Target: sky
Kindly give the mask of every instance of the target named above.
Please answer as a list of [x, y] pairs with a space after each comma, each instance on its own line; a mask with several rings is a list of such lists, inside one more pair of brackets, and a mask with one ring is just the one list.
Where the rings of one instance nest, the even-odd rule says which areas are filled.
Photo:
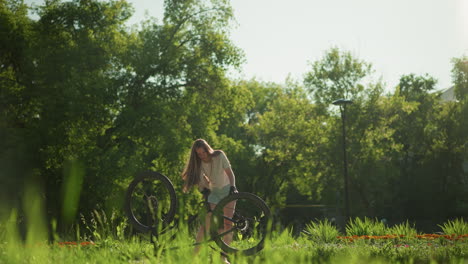
[[[322, 58], [327, 50], [334, 47], [350, 52], [354, 56], [372, 64], [375, 71], [374, 79], [382, 78], [389, 90], [394, 88], [403, 74], [428, 74], [438, 80], [437, 89], [444, 89], [452, 86], [451, 71], [452, 67], [451, 58], [468, 55], [468, 0], [289, 0], [231, 0], [237, 22], [231, 33], [231, 38], [236, 45], [243, 50], [246, 56], [246, 62], [243, 66], [241, 77], [249, 79], [254, 77], [261, 81], [284, 82], [288, 75], [301, 81], [305, 73], [310, 70], [310, 63]], [[147, 15], [162, 19], [163, 0], [128, 0], [135, 7], [135, 13], [130, 23], [136, 23]]]
[[[231, 38], [235, 45], [244, 51], [246, 60], [239, 77], [248, 79], [255, 78], [261, 81], [284, 82], [288, 75], [297, 80], [302, 81], [304, 74], [310, 70], [310, 63], [322, 58], [327, 50], [335, 46], [341, 50], [350, 52], [353, 56], [372, 64], [375, 71], [374, 79], [382, 78], [388, 90], [392, 90], [396, 86], [401, 75], [413, 73], [419, 75], [428, 74], [438, 80], [437, 89], [444, 89], [452, 86], [451, 71], [452, 67], [451, 58], [468, 55], [468, 0], [281, 0], [231, 0], [236, 21], [231, 32]], [[162, 21], [163, 9], [163, 0], [126, 0], [133, 5], [135, 12], [129, 23], [137, 24], [146, 17], [150, 16]]]

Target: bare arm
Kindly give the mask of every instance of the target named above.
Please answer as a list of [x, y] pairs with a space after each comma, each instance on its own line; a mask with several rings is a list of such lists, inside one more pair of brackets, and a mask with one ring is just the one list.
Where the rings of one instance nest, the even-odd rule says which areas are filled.
[[235, 181], [235, 177], [234, 173], [230, 167], [225, 169], [224, 170], [227, 175], [231, 186], [236, 186]]

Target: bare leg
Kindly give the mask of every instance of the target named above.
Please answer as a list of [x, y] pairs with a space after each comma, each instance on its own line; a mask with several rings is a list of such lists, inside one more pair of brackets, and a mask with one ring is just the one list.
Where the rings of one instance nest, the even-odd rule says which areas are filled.
[[[199, 243], [203, 241], [205, 237], [205, 235], [207, 236], [209, 235], [210, 225], [211, 213], [207, 213], [206, 217], [205, 218], [205, 223], [204, 225], [202, 224], [199, 229], [196, 236], [196, 243]], [[201, 245], [196, 245], [194, 249], [194, 253], [196, 254], [200, 251]], [[212, 211], [216, 205], [211, 203], [209, 204], [211, 209]]]
[[[196, 236], [196, 243], [203, 241], [204, 237], [205, 230], [205, 226], [203, 225], [202, 224], [199, 228], [199, 229]], [[194, 253], [197, 254], [200, 250], [200, 245], [196, 245], [194, 248]]]
[[[234, 214], [236, 203], [236, 201], [233, 201], [229, 203], [223, 208], [224, 214], [226, 217], [232, 219], [232, 218]], [[224, 219], [224, 228], [223, 232], [225, 232], [231, 229], [233, 225], [233, 222], [227, 219]], [[234, 233], [230, 232], [224, 236], [224, 242], [229, 245], [232, 242], [233, 234]]]
[[[234, 201], [229, 203], [223, 208], [223, 213], [225, 217], [232, 219], [234, 213], [236, 202]], [[233, 224], [232, 220], [224, 219], [224, 228], [223, 230], [219, 230], [220, 233], [225, 232], [233, 228]], [[223, 239], [224, 242], [229, 245], [232, 242], [233, 234], [234, 233], [230, 232], [224, 236]], [[231, 264], [230, 263], [226, 256], [222, 254], [221, 259], [222, 261], [227, 264]]]

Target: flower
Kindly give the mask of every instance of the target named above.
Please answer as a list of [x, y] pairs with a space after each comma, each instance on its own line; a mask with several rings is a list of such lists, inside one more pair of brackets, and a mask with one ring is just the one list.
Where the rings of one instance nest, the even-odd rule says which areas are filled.
[[58, 246], [63, 247], [70, 247], [83, 246], [81, 247], [95, 245], [95, 243], [91, 241], [86, 241], [78, 243], [79, 242], [69, 241], [65, 241], [63, 242], [58, 242]]

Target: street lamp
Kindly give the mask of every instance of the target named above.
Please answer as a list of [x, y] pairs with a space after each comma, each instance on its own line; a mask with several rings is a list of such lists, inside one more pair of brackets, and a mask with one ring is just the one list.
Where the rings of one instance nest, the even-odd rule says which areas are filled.
[[346, 114], [346, 105], [350, 104], [353, 102], [351, 100], [345, 99], [339, 99], [334, 101], [331, 103], [340, 107], [341, 116], [342, 122], [342, 127], [343, 153], [344, 175], [344, 181], [345, 203], [345, 224], [349, 219], [350, 215], [349, 202], [348, 181], [347, 157], [346, 150], [346, 130], [345, 126]]

